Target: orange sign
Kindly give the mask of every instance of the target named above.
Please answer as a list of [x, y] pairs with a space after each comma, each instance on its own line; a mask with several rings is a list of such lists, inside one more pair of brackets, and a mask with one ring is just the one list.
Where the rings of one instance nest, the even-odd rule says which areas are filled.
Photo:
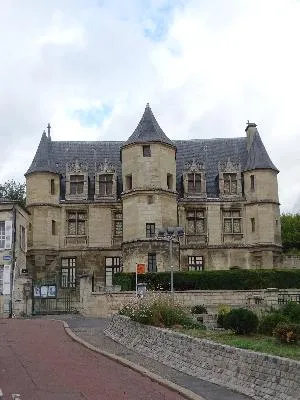
[[137, 274], [144, 274], [145, 272], [145, 264], [137, 264], [136, 266], [136, 270]]

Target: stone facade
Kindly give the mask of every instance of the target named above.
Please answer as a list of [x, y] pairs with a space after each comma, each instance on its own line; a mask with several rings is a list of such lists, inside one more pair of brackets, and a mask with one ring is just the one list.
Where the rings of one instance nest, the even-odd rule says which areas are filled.
[[283, 358], [231, 347], [206, 340], [194, 338], [169, 330], [139, 324], [123, 316], [115, 315], [104, 333], [114, 340], [135, 351], [180, 371], [245, 394], [256, 400], [294, 400], [299, 399], [300, 385], [300, 376], [299, 372], [300, 362]]
[[28, 213], [21, 207], [16, 202], [2, 199], [0, 202], [0, 316], [5, 317], [16, 315], [27, 315], [31, 313], [31, 285], [30, 281], [27, 277], [26, 260], [27, 243], [28, 221]]
[[[205, 139], [172, 141], [165, 135], [147, 105], [142, 118], [136, 129], [126, 142], [60, 142], [52, 140], [50, 134], [43, 133], [36, 155], [26, 174], [27, 192], [27, 208], [30, 214], [30, 230], [28, 238], [28, 268], [34, 279], [51, 278], [55, 277], [66, 286], [76, 284], [80, 275], [86, 273], [93, 274], [95, 286], [111, 286], [112, 274], [121, 270], [134, 271], [137, 263], [144, 263], [149, 271], [168, 271], [171, 265], [177, 270], [212, 270], [236, 268], [272, 268], [280, 266], [281, 243], [277, 175], [278, 171], [271, 161], [261, 140], [255, 124], [248, 123], [245, 137], [229, 139]], [[158, 234], [169, 227], [182, 227], [185, 233], [183, 237], [176, 234], [162, 236]]]

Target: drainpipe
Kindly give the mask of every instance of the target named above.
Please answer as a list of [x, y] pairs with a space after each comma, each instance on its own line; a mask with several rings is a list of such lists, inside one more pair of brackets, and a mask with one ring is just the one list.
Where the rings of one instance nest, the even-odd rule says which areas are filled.
[[12, 237], [12, 258], [10, 276], [10, 291], [9, 312], [9, 318], [13, 318], [13, 294], [14, 286], [15, 266], [15, 253], [16, 233], [16, 208], [14, 204], [13, 206], [13, 216]]

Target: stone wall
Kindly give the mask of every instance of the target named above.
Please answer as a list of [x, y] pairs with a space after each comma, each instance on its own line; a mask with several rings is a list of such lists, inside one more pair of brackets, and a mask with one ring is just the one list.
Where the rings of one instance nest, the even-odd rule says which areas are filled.
[[283, 255], [282, 259], [282, 263], [280, 267], [280, 268], [293, 269], [300, 269], [300, 256], [296, 255]]
[[206, 340], [194, 338], [172, 331], [139, 324], [125, 317], [116, 315], [105, 330], [105, 334], [123, 345], [144, 355], [185, 373], [229, 388], [247, 395], [256, 400], [294, 400], [299, 399], [300, 387], [300, 362], [231, 347]]
[[[289, 300], [297, 300], [297, 296], [300, 296], [300, 289], [276, 289], [271, 288], [260, 290], [222, 290], [216, 291], [210, 290], [175, 292], [174, 295], [175, 300], [184, 304], [185, 306], [190, 307], [199, 304], [205, 305], [209, 311], [214, 312], [220, 304], [225, 304], [234, 307], [247, 307], [258, 310], [265, 309], [272, 307], [278, 307], [278, 305]], [[87, 277], [82, 277], [80, 283], [80, 307], [79, 311], [84, 315], [105, 317], [117, 313], [121, 307], [134, 299], [136, 295], [135, 292], [92, 292], [91, 282], [91, 278]], [[158, 292], [147, 292], [146, 296], [151, 296]]]

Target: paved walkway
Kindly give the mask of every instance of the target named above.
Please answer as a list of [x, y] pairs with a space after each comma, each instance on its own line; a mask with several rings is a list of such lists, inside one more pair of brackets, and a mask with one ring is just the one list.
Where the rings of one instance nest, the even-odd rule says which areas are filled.
[[88, 318], [77, 315], [60, 317], [66, 321], [74, 333], [84, 340], [105, 351], [117, 355], [135, 363], [160, 376], [166, 379], [192, 391], [208, 400], [250, 400], [248, 396], [236, 393], [230, 390], [194, 377], [184, 374], [147, 357], [142, 356], [135, 352], [115, 342], [102, 333], [109, 320], [102, 318]]
[[[142, 400], [183, 400], [183, 397], [133, 370], [90, 350], [74, 341], [67, 335], [61, 322], [39, 319], [24, 320], [18, 319], [0, 320], [0, 393], [1, 399], [38, 400]], [[74, 326], [97, 324], [91, 320], [76, 319], [67, 321]], [[102, 320], [99, 325], [103, 326]]]

